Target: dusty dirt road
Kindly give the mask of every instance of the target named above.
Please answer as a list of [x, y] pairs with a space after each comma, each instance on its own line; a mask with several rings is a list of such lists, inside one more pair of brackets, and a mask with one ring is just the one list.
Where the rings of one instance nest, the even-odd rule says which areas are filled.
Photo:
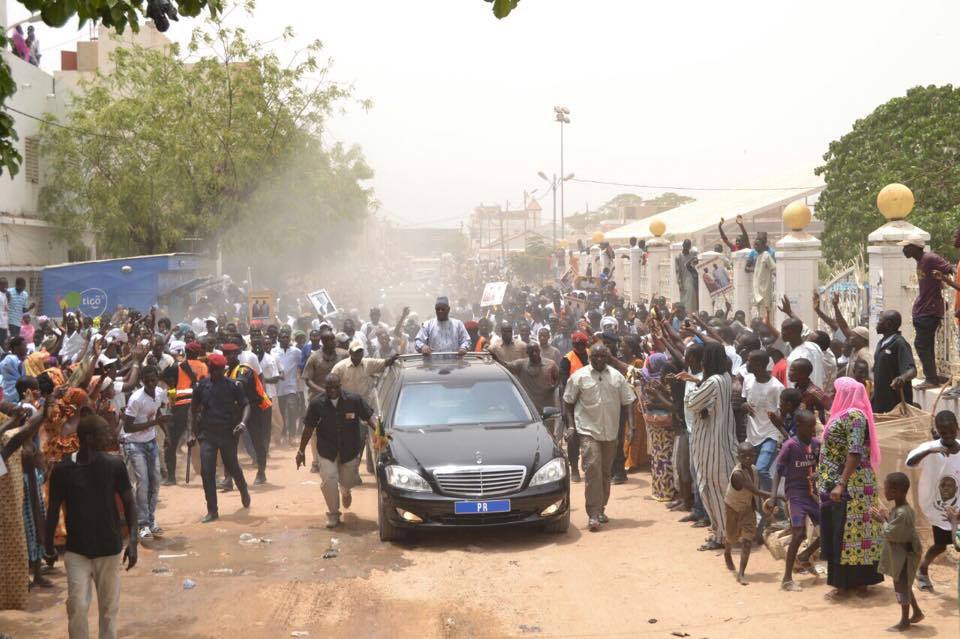
[[[376, 537], [376, 496], [372, 478], [365, 475], [343, 527], [331, 533], [324, 528], [324, 508], [317, 475], [294, 469], [293, 450], [275, 449], [268, 471], [271, 484], [254, 489], [252, 510], [241, 511], [237, 492], [221, 496], [219, 523], [198, 524], [204, 509], [199, 477], [188, 486], [162, 489], [158, 518], [167, 536], [142, 545], [138, 567], [123, 576], [120, 619], [120, 636], [170, 639], [316, 637], [438, 637], [447, 639], [477, 637], [673, 637], [710, 638], [775, 636], [779, 639], [824, 635], [851, 638], [879, 637], [899, 616], [889, 581], [865, 597], [838, 604], [825, 602], [825, 580], [802, 576], [803, 593], [787, 594], [778, 589], [782, 567], [763, 549], [755, 549], [747, 572], [752, 584], [740, 587], [725, 569], [720, 554], [696, 552], [704, 532], [676, 522], [677, 516], [651, 500], [645, 474], [632, 475], [628, 484], [616, 487], [608, 511], [613, 520], [600, 534], [585, 532], [581, 485], [574, 484], [574, 524], [567, 535], [556, 537], [533, 531], [454, 532], [425, 536], [404, 545], [381, 544]], [[17, 639], [66, 637], [65, 580], [59, 563], [53, 589], [34, 592], [28, 612], [0, 612], [0, 631]], [[957, 637], [960, 626], [957, 610], [955, 568], [944, 563], [931, 571], [941, 594], [919, 596], [928, 620], [908, 634], [920, 637]], [[240, 543], [244, 532], [271, 543]], [[338, 550], [336, 558], [321, 558], [329, 547]], [[183, 589], [184, 579], [196, 581], [195, 589]], [[91, 612], [91, 630], [96, 628], [95, 603]]]

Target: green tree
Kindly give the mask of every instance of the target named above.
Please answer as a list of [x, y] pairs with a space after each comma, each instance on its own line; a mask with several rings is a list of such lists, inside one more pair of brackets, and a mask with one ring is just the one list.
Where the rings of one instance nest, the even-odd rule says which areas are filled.
[[931, 233], [933, 249], [945, 255], [954, 255], [950, 234], [960, 223], [960, 90], [947, 85], [911, 88], [904, 96], [895, 98], [880, 106], [868, 116], [855, 122], [851, 131], [830, 144], [822, 165], [815, 172], [823, 177], [827, 185], [817, 202], [816, 215], [824, 222], [823, 247], [825, 257], [832, 262], [845, 262], [863, 253], [868, 234], [885, 222], [876, 207], [876, 196], [883, 187], [892, 182], [902, 182], [913, 191], [917, 204], [908, 221]]
[[695, 201], [695, 198], [678, 194], [671, 192], [666, 192], [651, 200], [647, 200], [645, 204], [657, 206], [664, 206], [670, 208], [674, 208]]
[[510, 268], [524, 283], [542, 282], [544, 278], [549, 272], [549, 257], [551, 250], [543, 238], [531, 236], [526, 239], [525, 251], [521, 253], [511, 253], [508, 258]]
[[494, 14], [498, 19], [502, 19], [508, 16], [512, 10], [516, 8], [520, 0], [485, 0], [486, 2], [494, 4], [492, 8]]
[[[161, 22], [172, 12], [195, 17], [206, 7], [213, 18], [218, 16], [223, 9], [223, 0], [176, 0], [164, 17], [157, 14], [163, 4], [159, 0], [147, 0], [146, 6], [142, 0], [16, 0], [30, 11], [39, 12], [45, 24], [56, 27], [62, 26], [75, 15], [79, 17], [81, 27], [88, 22], [100, 23], [115, 28], [119, 34], [128, 26], [135, 31], [139, 30], [141, 16], [150, 16]], [[9, 65], [0, 57], [0, 175], [5, 168], [11, 177], [17, 173], [22, 159], [13, 143], [18, 139], [13, 126], [13, 119], [3, 108], [16, 90]], [[9, 43], [6, 37], [6, 25], [1, 25], [0, 48], [6, 49]]]
[[[39, 214], [71, 235], [88, 230], [96, 231], [101, 248], [114, 255], [167, 252], [183, 238], [201, 237], [213, 244], [230, 240], [230, 230], [247, 229], [246, 218], [268, 219], [281, 231], [288, 221], [291, 229], [306, 218], [314, 224], [340, 216], [364, 216], [370, 194], [358, 184], [372, 175], [358, 150], [336, 147], [328, 153], [318, 141], [325, 119], [349, 94], [348, 88], [324, 80], [329, 64], [320, 60], [321, 42], [311, 43], [300, 60], [287, 67], [240, 29], [230, 29], [214, 18], [212, 31], [196, 30], [188, 48], [195, 57], [200, 50], [216, 52], [187, 62], [180, 55], [135, 47], [119, 49], [114, 54], [115, 71], [86, 82], [71, 104], [65, 128], [53, 122], [43, 125], [40, 144], [49, 171], [57, 179], [48, 181], [40, 193]], [[269, 230], [256, 234], [263, 241], [269, 240]]]

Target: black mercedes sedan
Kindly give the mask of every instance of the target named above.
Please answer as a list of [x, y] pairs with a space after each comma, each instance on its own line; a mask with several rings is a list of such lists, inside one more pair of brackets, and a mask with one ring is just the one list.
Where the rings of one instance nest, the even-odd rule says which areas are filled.
[[378, 480], [379, 534], [382, 541], [399, 540], [412, 530], [451, 527], [538, 526], [551, 533], [565, 533], [569, 525], [569, 484], [568, 461], [542, 421], [557, 415], [556, 409], [548, 409], [540, 416], [515, 377], [487, 355], [469, 354], [463, 358], [435, 353], [432, 357], [405, 355], [383, 375], [377, 391], [385, 431], [391, 438], [389, 445], [379, 454], [376, 472]]

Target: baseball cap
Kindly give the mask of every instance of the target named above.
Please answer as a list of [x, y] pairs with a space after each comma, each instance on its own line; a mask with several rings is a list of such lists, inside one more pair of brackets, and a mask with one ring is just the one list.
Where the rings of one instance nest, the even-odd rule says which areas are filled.
[[355, 339], [350, 342], [348, 351], [351, 353], [358, 351], [364, 351], [364, 346], [361, 340]]
[[213, 353], [207, 356], [207, 363], [209, 367], [214, 368], [225, 368], [227, 364], [226, 358], [222, 355], [215, 353]]
[[927, 240], [925, 237], [919, 234], [910, 234], [903, 240], [897, 243], [900, 246], [906, 246], [911, 245], [923, 248], [926, 246]]

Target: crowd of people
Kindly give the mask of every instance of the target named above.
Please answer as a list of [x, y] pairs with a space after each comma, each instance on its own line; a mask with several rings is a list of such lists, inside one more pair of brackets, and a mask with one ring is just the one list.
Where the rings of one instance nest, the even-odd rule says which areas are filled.
[[[87, 637], [86, 617], [94, 589], [100, 602], [100, 636], [115, 636], [120, 564], [136, 565], [138, 543], [165, 534], [156, 512], [162, 489], [190, 472], [196, 447], [205, 499], [204, 524], [219, 518], [219, 501], [235, 489], [246, 509], [258, 484], [264, 484], [271, 446], [297, 447], [296, 463], [320, 475], [329, 529], [342, 525], [342, 509], [350, 509], [363, 455], [371, 469], [372, 454], [387, 441], [378, 421], [377, 378], [402, 355], [487, 353], [514, 374], [566, 453], [573, 486], [582, 486], [587, 530], [598, 532], [617, 514], [607, 511], [612, 486], [628, 481], [628, 473], [649, 472], [651, 497], [706, 534], [700, 551], [717, 551], [738, 582], [747, 585], [750, 551], [773, 531], [789, 531], [782, 589], [800, 591], [797, 574], [815, 571], [816, 556], [825, 562], [832, 598], [839, 599], [891, 577], [903, 612], [898, 630], [924, 619], [910, 588], [934, 589], [928, 566], [951, 545], [958, 546], [960, 450], [955, 415], [941, 411], [931, 441], [912, 451], [905, 464], [920, 467], [919, 506], [933, 528], [934, 545], [921, 552], [906, 474], [879, 475], [878, 417], [911, 400], [917, 367], [896, 311], [883, 312], [877, 324], [878, 346], [871, 353], [868, 329], [847, 324], [836, 297], [825, 310], [814, 291], [816, 317], [798, 318], [786, 297], [777, 306], [786, 319], [774, 326], [765, 292], [754, 309], [690, 313], [682, 301], [626, 302], [608, 268], [577, 280], [572, 293], [559, 286], [532, 286], [513, 280], [500, 304], [484, 308], [465, 300], [476, 293], [477, 276], [458, 275], [472, 290], [436, 298], [433, 316], [423, 321], [407, 307], [393, 317], [389, 309], [374, 307], [363, 321], [356, 312], [261, 319], [241, 318], [242, 294], [232, 289], [219, 310], [206, 301], [192, 308], [188, 319], [176, 323], [155, 307], [145, 312], [125, 308], [96, 318], [65, 309], [59, 318], [30, 317], [33, 306], [21, 280], [10, 291], [0, 278], [0, 323], [7, 327], [0, 369], [3, 388], [0, 479], [0, 608], [25, 608], [29, 588], [50, 586], [47, 570], [63, 557], [67, 575], [70, 635]], [[921, 298], [952, 282], [953, 268], [908, 242], [904, 253], [938, 274], [921, 281]], [[928, 384], [945, 384], [930, 367], [924, 336], [917, 343]], [[773, 257], [762, 237], [753, 263], [763, 270]], [[256, 470], [249, 486], [237, 450], [245, 450]], [[935, 316], [945, 309], [922, 305], [913, 319]], [[697, 254], [685, 245], [684, 264]], [[578, 256], [569, 255], [569, 267], [578, 269]], [[804, 322], [819, 321], [830, 333]]]

